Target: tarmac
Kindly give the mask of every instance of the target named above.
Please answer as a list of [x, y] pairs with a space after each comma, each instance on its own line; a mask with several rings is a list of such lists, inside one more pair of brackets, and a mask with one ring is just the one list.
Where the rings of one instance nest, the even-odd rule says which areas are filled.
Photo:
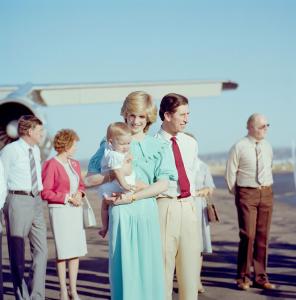
[[[216, 189], [213, 199], [219, 213], [221, 221], [211, 225], [211, 229], [214, 254], [205, 255], [202, 273], [202, 282], [207, 292], [199, 295], [198, 299], [203, 300], [219, 299], [224, 300], [249, 300], [296, 299], [296, 237], [295, 232], [296, 206], [287, 204], [281, 201], [280, 197], [276, 197], [275, 201], [270, 240], [268, 270], [270, 281], [276, 285], [278, 289], [271, 291], [266, 291], [255, 288], [245, 291], [238, 290], [235, 283], [237, 246], [238, 246], [238, 231], [236, 210], [233, 197], [224, 189]], [[97, 233], [99, 227], [87, 229], [88, 254], [81, 259], [78, 280], [78, 292], [82, 300], [90, 299], [110, 299], [110, 294], [108, 278], [108, 241], [100, 238]], [[45, 204], [44, 210], [48, 226], [48, 245], [49, 253], [46, 282], [46, 299], [59, 299], [59, 286], [55, 268], [55, 254], [54, 243], [48, 220], [48, 212]], [[4, 231], [3, 243], [4, 300], [14, 299], [8, 258], [6, 237]], [[97, 216], [99, 216], [99, 205], [94, 190], [88, 190], [87, 194]], [[26, 250], [26, 266], [28, 267], [30, 258], [28, 244]], [[172, 299], [177, 300], [179, 295], [174, 294]]]

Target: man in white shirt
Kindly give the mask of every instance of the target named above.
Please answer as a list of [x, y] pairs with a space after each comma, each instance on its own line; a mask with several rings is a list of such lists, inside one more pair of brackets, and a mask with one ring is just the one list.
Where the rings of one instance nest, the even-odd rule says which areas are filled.
[[253, 264], [254, 272], [254, 286], [265, 289], [275, 289], [275, 285], [270, 283], [266, 271], [268, 242], [273, 205], [273, 200], [272, 185], [273, 181], [272, 174], [272, 163], [273, 155], [271, 146], [265, 139], [266, 133], [269, 126], [265, 116], [256, 113], [250, 116], [247, 122], [248, 135], [235, 144], [230, 151], [226, 169], [226, 179], [230, 192], [234, 194], [238, 214], [239, 232], [240, 239], [238, 252], [237, 265], [237, 284], [239, 289], [248, 290], [252, 284], [251, 279], [251, 267]]
[[0, 300], [3, 300], [3, 283], [2, 264], [2, 209], [5, 201], [7, 190], [6, 192], [6, 187], [5, 182], [3, 165], [1, 159], [0, 160]]
[[195, 178], [197, 170], [197, 143], [194, 138], [183, 133], [189, 118], [189, 112], [188, 99], [181, 95], [172, 93], [163, 97], [160, 106], [159, 114], [162, 121], [162, 125], [156, 137], [164, 140], [171, 145], [178, 174], [178, 182], [174, 181], [170, 181], [168, 191], [163, 196], [158, 198], [158, 202], [164, 261], [166, 292], [166, 299], [171, 300], [175, 267], [178, 281], [179, 293], [179, 300], [196, 300], [198, 296], [199, 271], [201, 246], [201, 232], [198, 228], [202, 225], [197, 218], [196, 205], [193, 197], [195, 194]]
[[[45, 299], [45, 279], [47, 260], [47, 246], [46, 225], [43, 213], [43, 203], [39, 194], [43, 188], [41, 176], [40, 151], [37, 144], [41, 142], [43, 135], [43, 131], [42, 122], [34, 116], [30, 115], [25, 115], [20, 118], [18, 124], [18, 133], [20, 138], [16, 141], [9, 144], [4, 147], [1, 154], [1, 158], [4, 169], [5, 182], [7, 187], [8, 193], [4, 207], [10, 262], [15, 295], [16, 299], [31, 299], [38, 300]], [[29, 237], [32, 257], [32, 265], [29, 273], [30, 277], [27, 285], [24, 279], [25, 255], [25, 238]]]

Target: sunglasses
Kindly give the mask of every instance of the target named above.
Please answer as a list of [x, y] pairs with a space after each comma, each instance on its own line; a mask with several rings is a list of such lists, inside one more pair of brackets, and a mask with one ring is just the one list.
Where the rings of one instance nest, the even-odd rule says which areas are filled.
[[256, 128], [262, 130], [265, 129], [266, 129], [270, 127], [270, 124], [265, 124], [263, 125], [262, 125], [259, 127]]

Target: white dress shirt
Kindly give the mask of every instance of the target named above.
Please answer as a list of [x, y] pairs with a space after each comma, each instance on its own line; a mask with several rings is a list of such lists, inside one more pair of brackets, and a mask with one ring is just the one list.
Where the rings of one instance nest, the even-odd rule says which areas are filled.
[[[198, 146], [196, 140], [190, 136], [184, 133], [179, 132], [176, 136], [176, 140], [180, 150], [185, 168], [186, 174], [190, 183], [190, 191], [192, 196], [195, 196], [195, 180], [198, 168], [198, 164], [197, 160], [198, 154]], [[180, 195], [180, 189], [178, 181], [170, 181], [168, 191], [164, 193], [161, 193], [171, 197], [175, 197]], [[157, 138], [162, 139], [166, 141], [171, 145], [172, 145], [171, 139], [173, 136], [161, 128], [155, 136]]]
[[[257, 180], [257, 168], [256, 161], [257, 163], [256, 152], [256, 140], [250, 136], [246, 136], [233, 146], [230, 151], [229, 156], [226, 167], [226, 172], [225, 176], [226, 180], [229, 190], [233, 193], [235, 192], [235, 185], [242, 187], [253, 187], [255, 188], [260, 186]], [[264, 177], [263, 181], [262, 186], [269, 186], [273, 183], [272, 170], [272, 166], [273, 154], [271, 146], [265, 139], [260, 141], [264, 167]]]
[[5, 181], [4, 172], [3, 164], [2, 163], [1, 158], [0, 161], [0, 211], [3, 206], [6, 198], [7, 193], [7, 189]]
[[18, 140], [7, 145], [2, 149], [1, 154], [1, 159], [3, 164], [4, 170], [5, 181], [7, 185], [7, 190], [12, 190], [25, 191], [30, 192], [32, 188], [31, 172], [30, 163], [29, 152], [29, 148], [32, 148], [33, 154], [35, 160], [37, 176], [38, 184], [38, 189], [40, 192], [43, 188], [41, 174], [41, 167], [40, 150], [37, 145], [31, 146], [27, 143], [21, 137]]

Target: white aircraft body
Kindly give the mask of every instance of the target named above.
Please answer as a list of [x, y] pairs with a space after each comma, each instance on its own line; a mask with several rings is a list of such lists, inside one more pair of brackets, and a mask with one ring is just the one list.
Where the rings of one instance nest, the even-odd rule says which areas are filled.
[[[172, 92], [182, 94], [189, 98], [216, 96], [220, 95], [222, 91], [236, 89], [239, 84], [229, 81], [174, 81], [170, 82], [150, 82], [128, 83], [109, 83], [75, 84], [45, 85], [39, 84], [35, 85], [30, 83], [20, 86], [0, 86], [0, 150], [7, 144], [17, 139], [17, 121], [21, 115], [31, 114], [35, 115], [42, 120], [46, 127], [46, 121], [43, 115], [42, 110], [45, 106], [74, 105], [115, 102], [123, 101], [130, 92], [143, 90], [151, 94], [154, 99], [160, 99], [166, 94]], [[43, 159], [47, 157], [51, 149], [51, 140], [49, 135], [46, 131], [41, 147]]]

